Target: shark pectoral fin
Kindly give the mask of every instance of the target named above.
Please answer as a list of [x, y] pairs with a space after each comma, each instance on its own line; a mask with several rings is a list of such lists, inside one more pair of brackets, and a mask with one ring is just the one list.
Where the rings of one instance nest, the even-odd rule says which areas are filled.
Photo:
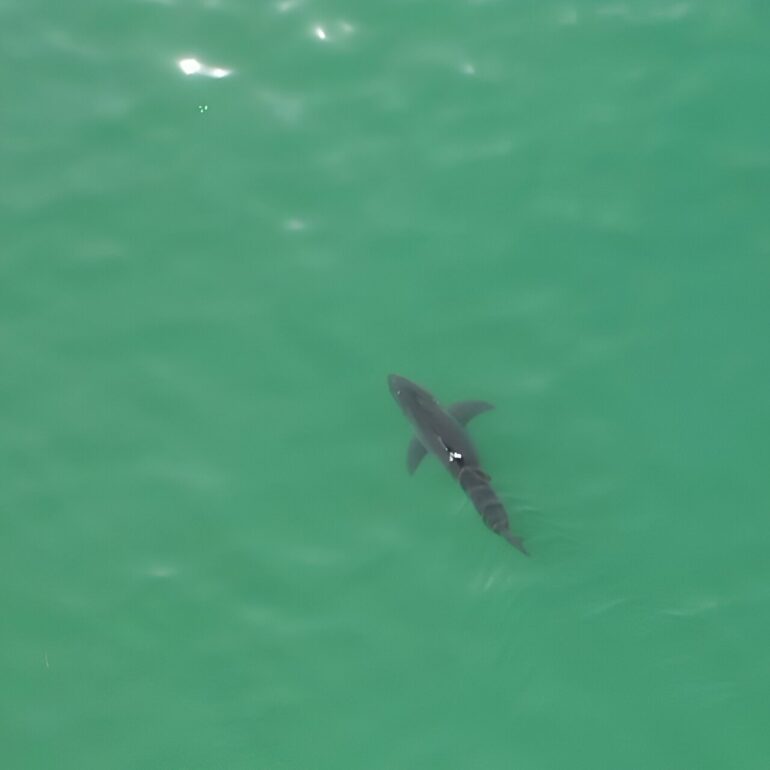
[[413, 438], [408, 447], [407, 462], [408, 473], [413, 474], [424, 457], [428, 452], [418, 438]]
[[462, 425], [466, 425], [471, 419], [479, 414], [490, 410], [494, 408], [492, 404], [484, 401], [463, 401], [451, 405], [448, 409], [449, 413]]

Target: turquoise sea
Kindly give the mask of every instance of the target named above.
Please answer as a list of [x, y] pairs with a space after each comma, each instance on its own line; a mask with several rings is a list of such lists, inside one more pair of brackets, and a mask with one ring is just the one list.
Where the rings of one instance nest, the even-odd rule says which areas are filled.
[[[0, 0], [0, 766], [5, 770], [411, 770], [767, 770], [770, 755], [770, 4], [753, 0], [477, 0], [361, 2], [294, 0]], [[420, 382], [444, 402], [484, 398], [497, 406], [469, 426], [487, 468], [532, 556], [528, 559], [486, 529], [456, 483], [431, 459], [411, 478], [404, 467], [410, 429], [387, 390], [391, 371]]]

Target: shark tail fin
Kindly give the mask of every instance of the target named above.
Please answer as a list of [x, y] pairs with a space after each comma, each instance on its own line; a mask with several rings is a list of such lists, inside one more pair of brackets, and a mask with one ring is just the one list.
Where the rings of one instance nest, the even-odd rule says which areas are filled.
[[512, 545], [525, 555], [528, 556], [530, 555], [524, 545], [523, 541], [519, 536], [514, 535], [508, 528], [500, 533], [504, 539], [508, 541]]

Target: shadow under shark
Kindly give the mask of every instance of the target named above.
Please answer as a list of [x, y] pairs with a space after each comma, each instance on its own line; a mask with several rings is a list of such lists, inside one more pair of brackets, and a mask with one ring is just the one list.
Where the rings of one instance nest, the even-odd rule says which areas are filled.
[[491, 477], [481, 469], [478, 454], [465, 427], [470, 420], [477, 415], [493, 408], [492, 404], [482, 401], [462, 401], [443, 409], [431, 393], [415, 383], [399, 375], [391, 374], [388, 378], [391, 393], [413, 427], [416, 434], [408, 448], [407, 467], [410, 474], [414, 472], [426, 454], [432, 453], [459, 483], [473, 503], [484, 522], [491, 530], [505, 539], [523, 553], [528, 555], [522, 540], [511, 532], [507, 512], [490, 484]]

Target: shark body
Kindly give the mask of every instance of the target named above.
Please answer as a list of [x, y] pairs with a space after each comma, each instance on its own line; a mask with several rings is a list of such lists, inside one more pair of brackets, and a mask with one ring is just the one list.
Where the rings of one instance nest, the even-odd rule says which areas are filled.
[[417, 384], [399, 375], [391, 374], [388, 379], [391, 393], [414, 429], [415, 435], [409, 446], [407, 458], [407, 470], [412, 474], [427, 454], [432, 454], [458, 482], [471, 500], [487, 527], [505, 539], [520, 551], [528, 555], [521, 538], [511, 532], [507, 512], [490, 484], [491, 477], [482, 470], [477, 451], [465, 427], [470, 420], [477, 415], [493, 408], [487, 401], [464, 401], [443, 408], [432, 394]]

